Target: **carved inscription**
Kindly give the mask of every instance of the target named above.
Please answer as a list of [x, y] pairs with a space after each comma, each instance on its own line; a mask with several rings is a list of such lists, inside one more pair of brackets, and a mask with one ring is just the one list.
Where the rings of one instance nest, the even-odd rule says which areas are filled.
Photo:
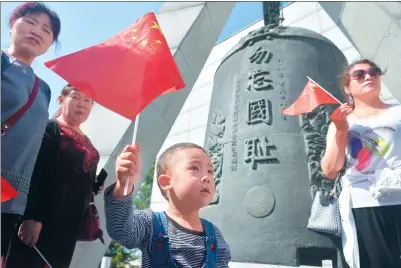
[[263, 137], [259, 137], [247, 139], [244, 144], [245, 145], [245, 149], [244, 162], [252, 165], [252, 169], [256, 170], [259, 164], [276, 164], [280, 161], [273, 155], [271, 151], [277, 150], [276, 146], [268, 142], [268, 137], [264, 136]]
[[264, 123], [268, 125], [272, 125], [273, 118], [272, 117], [272, 104], [270, 100], [266, 98], [256, 100], [252, 101], [248, 101], [247, 113], [247, 117], [246, 121], [248, 125], [253, 125], [255, 124]]
[[[278, 87], [280, 91], [280, 108], [283, 109], [286, 107], [285, 101], [286, 97], [285, 83], [284, 78], [284, 60], [280, 58], [278, 60], [278, 66], [279, 78], [277, 82]], [[281, 115], [280, 115], [283, 120], [283, 121], [287, 121], [287, 116], [281, 113]]]
[[265, 63], [265, 64], [269, 63], [273, 55], [272, 54], [270, 51], [259, 46], [259, 47], [256, 51], [249, 59], [250, 63], [254, 63], [259, 64]]
[[328, 128], [330, 121], [330, 116], [332, 109], [324, 106], [320, 106], [310, 113], [307, 113], [301, 116], [301, 128], [305, 138], [307, 158], [309, 169], [311, 181], [312, 185], [319, 189], [331, 189], [333, 184], [333, 180], [328, 180], [324, 175], [321, 169], [320, 164], [322, 158], [324, 154], [326, 141], [326, 136]]
[[238, 161], [238, 136], [237, 138], [239, 120], [240, 102], [240, 98], [241, 82], [239, 78], [237, 78], [235, 83], [234, 100], [234, 111], [233, 120], [232, 135], [231, 152], [232, 150], [231, 168], [230, 166], [231, 171], [237, 171]]
[[251, 91], [256, 90], [254, 91], [270, 90], [274, 89], [273, 85], [273, 81], [270, 78], [270, 72], [266, 71], [259, 70], [252, 72], [250, 71], [248, 74], [248, 84], [246, 88], [249, 91]]
[[[246, 91], [254, 91], [253, 96], [260, 96], [247, 101], [246, 114], [246, 123], [251, 127], [255, 125], [264, 124], [270, 126], [273, 124], [273, 114], [272, 101], [266, 96], [264, 92], [274, 90], [275, 88], [275, 84], [271, 76], [271, 72], [269, 69], [269, 64], [274, 58], [272, 53], [268, 50], [259, 46], [254, 53], [249, 58], [250, 63], [254, 66], [257, 66], [255, 70], [250, 69], [248, 73], [248, 83], [246, 87]], [[251, 165], [252, 169], [256, 170], [259, 164], [274, 164], [279, 163], [278, 158], [273, 155], [271, 151], [277, 150], [276, 145], [269, 143], [267, 136], [246, 139], [243, 144], [244, 148], [244, 162]]]
[[214, 176], [216, 188], [216, 193], [213, 200], [210, 204], [217, 204], [219, 201], [219, 191], [222, 174], [223, 160], [223, 154], [224, 148], [223, 139], [225, 131], [226, 117], [222, 113], [215, 109], [212, 115], [212, 121], [208, 135], [207, 149], [210, 155], [212, 162], [214, 170]]

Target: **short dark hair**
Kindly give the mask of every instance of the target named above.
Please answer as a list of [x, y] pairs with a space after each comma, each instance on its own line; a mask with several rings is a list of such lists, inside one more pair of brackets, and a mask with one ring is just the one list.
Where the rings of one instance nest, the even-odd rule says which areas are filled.
[[29, 2], [22, 4], [15, 8], [11, 14], [9, 20], [9, 26], [11, 29], [16, 20], [29, 14], [40, 13], [46, 14], [49, 18], [53, 34], [53, 42], [57, 43], [61, 28], [61, 23], [59, 18], [58, 15], [44, 4], [39, 2]]
[[[178, 143], [166, 149], [159, 157], [157, 161], [156, 168], [156, 179], [158, 179], [160, 175], [165, 174], [170, 167], [171, 165], [171, 160], [175, 153], [178, 151], [185, 149], [194, 148], [199, 149], [206, 153], [207, 155], [207, 153], [204, 148], [194, 143]], [[163, 196], [167, 201], [168, 199], [166, 195], [160, 185], [158, 181], [157, 180], [157, 184]]]

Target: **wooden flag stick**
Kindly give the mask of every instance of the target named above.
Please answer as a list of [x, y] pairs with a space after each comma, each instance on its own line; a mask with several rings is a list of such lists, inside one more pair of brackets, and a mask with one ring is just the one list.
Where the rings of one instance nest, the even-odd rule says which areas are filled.
[[316, 82], [308, 76], [306, 76], [308, 79], [317, 85], [324, 91], [334, 99], [340, 104], [342, 104], [342, 102], [340, 101], [330, 93], [321, 86]]
[[47, 265], [49, 267], [47, 268], [52, 268], [52, 266], [50, 264], [38, 249], [35, 245], [34, 248], [36, 251], [44, 261]]
[[[139, 112], [137, 116], [136, 116], [134, 128], [132, 143], [132, 145], [135, 145], [136, 141], [137, 133], [138, 129], [139, 117]], [[129, 178], [126, 178], [125, 183], [124, 191], [124, 195], [125, 197], [128, 193]]]

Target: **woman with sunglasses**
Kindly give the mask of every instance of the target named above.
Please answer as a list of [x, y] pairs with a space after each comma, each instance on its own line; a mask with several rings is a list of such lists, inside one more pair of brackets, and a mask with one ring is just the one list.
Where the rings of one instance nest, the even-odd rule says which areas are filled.
[[13, 10], [9, 19], [11, 46], [1, 52], [1, 120], [2, 124], [1, 131], [1, 176], [6, 180], [18, 191], [19, 195], [15, 198], [2, 203], [1, 210], [1, 253], [4, 257], [17, 223], [20, 217], [24, 214], [29, 190], [31, 177], [49, 116], [48, 111], [51, 92], [49, 86], [36, 76], [31, 66], [36, 57], [43, 55], [53, 43], [57, 42], [60, 31], [60, 20], [57, 14], [41, 3], [29, 2], [20, 5]]
[[342, 190], [339, 199], [343, 230], [343, 246], [344, 254], [349, 265], [353, 268], [397, 268], [401, 267], [401, 172], [401, 105], [390, 105], [383, 102], [380, 98], [382, 70], [375, 63], [366, 59], [355, 62], [347, 67], [342, 77], [342, 85], [347, 98], [347, 103], [339, 106], [340, 119], [332, 122], [327, 133], [326, 151], [321, 164], [322, 170], [328, 178], [335, 179], [344, 168], [344, 174], [342, 178]]

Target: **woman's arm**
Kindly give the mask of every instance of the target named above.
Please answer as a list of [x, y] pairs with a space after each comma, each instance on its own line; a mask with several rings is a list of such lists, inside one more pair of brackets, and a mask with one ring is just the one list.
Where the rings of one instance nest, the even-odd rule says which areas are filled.
[[326, 177], [332, 179], [336, 178], [338, 174], [344, 166], [345, 160], [345, 153], [347, 142], [348, 130], [338, 130], [335, 124], [331, 123], [329, 127], [328, 132], [326, 138], [326, 150], [321, 162], [321, 166], [322, 170]]

